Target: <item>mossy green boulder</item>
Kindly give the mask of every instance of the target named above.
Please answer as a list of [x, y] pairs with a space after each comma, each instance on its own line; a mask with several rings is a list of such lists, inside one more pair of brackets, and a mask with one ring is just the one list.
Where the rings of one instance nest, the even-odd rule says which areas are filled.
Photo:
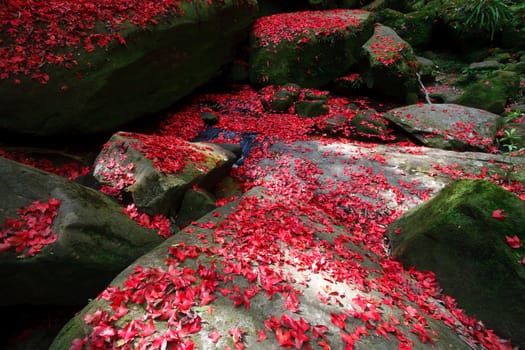
[[376, 21], [391, 28], [412, 46], [419, 48], [426, 48], [431, 45], [433, 26], [433, 20], [437, 15], [435, 11], [430, 9], [408, 13], [404, 13], [387, 8], [376, 13]]
[[[525, 346], [525, 269], [524, 261], [525, 253], [525, 202], [512, 193], [488, 181], [462, 180], [449, 185], [428, 202], [407, 212], [389, 227], [387, 233], [392, 245], [392, 255], [403, 262], [406, 267], [413, 266], [420, 270], [430, 270], [434, 272], [439, 283], [445, 292], [456, 299], [459, 307], [483, 321], [486, 325], [494, 329], [499, 336], [510, 338], [516, 345]], [[511, 244], [512, 239], [517, 240], [516, 245]]]
[[500, 114], [504, 112], [506, 106], [511, 98], [515, 97], [518, 93], [520, 84], [520, 75], [511, 71], [495, 71], [481, 77], [471, 84], [466, 87], [464, 93], [455, 101], [459, 104], [486, 110], [491, 112]]
[[[125, 123], [163, 111], [204, 83], [215, 77], [222, 67], [233, 59], [236, 45], [247, 37], [247, 30], [257, 14], [257, 3], [251, 0], [198, 1], [181, 1], [178, 13], [168, 12], [156, 19], [157, 25], [145, 27], [128, 23], [121, 34], [127, 44], [112, 43], [103, 49], [98, 47], [91, 52], [81, 49], [70, 48], [78, 64], [69, 69], [62, 66], [47, 64], [41, 69], [50, 77], [46, 85], [22, 75], [0, 80], [0, 130], [26, 134], [46, 136], [64, 134], [88, 134], [118, 130]], [[104, 35], [104, 22], [96, 25]], [[21, 82], [17, 85], [12, 82], [15, 77]]]
[[374, 109], [370, 108], [371, 109], [366, 109], [358, 110], [355, 115], [351, 120], [350, 124], [354, 129], [355, 133], [359, 136], [368, 138], [371, 137], [379, 137], [385, 134], [387, 130], [387, 120], [384, 119], [383, 116]]
[[341, 10], [295, 12], [278, 14], [259, 18], [254, 24], [250, 41], [250, 82], [260, 85], [296, 83], [303, 87], [320, 87], [347, 73], [352, 66], [358, 62], [360, 48], [371, 35], [373, 28], [372, 17], [370, 13], [362, 10]]
[[360, 72], [368, 88], [379, 94], [400, 99], [410, 103], [416, 102], [419, 88], [417, 78], [417, 66], [416, 57], [411, 46], [398, 35], [392, 28], [382, 25], [376, 25], [373, 36], [363, 45], [361, 53], [361, 59], [359, 67]]

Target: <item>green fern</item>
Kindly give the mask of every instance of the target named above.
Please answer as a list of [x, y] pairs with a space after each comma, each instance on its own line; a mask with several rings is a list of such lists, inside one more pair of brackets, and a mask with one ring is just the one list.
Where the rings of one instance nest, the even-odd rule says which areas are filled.
[[510, 22], [512, 15], [512, 11], [505, 0], [466, 0], [464, 4], [458, 9], [458, 11], [466, 29], [471, 29], [489, 33], [492, 41], [495, 33], [503, 28], [503, 26]]

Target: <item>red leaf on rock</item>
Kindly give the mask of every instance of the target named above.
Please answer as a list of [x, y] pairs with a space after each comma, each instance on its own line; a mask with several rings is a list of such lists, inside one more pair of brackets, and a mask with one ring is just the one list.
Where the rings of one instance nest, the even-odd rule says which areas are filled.
[[508, 216], [504, 214], [503, 215], [503, 210], [501, 209], [497, 209], [492, 212], [492, 218], [494, 218], [499, 220], [503, 220]]
[[246, 331], [244, 331], [238, 327], [236, 327], [232, 329], [227, 332], [233, 337], [234, 343], [236, 343], [240, 342], [242, 337], [245, 332]]
[[345, 314], [339, 314], [331, 313], [331, 322], [338, 327], [342, 329], [345, 329], [346, 325], [345, 326], [345, 321], [348, 316]]
[[324, 333], [328, 332], [328, 327], [325, 325], [317, 325], [313, 327], [312, 332], [313, 337], [316, 341], [319, 337], [324, 338]]
[[262, 330], [257, 331], [258, 339], [257, 337], [257, 342], [261, 342], [265, 340], [267, 337], [266, 333], [264, 329], [260, 329]]
[[289, 331], [285, 331], [284, 332], [282, 328], [277, 328], [275, 331], [276, 338], [279, 344], [279, 345], [287, 347], [293, 346], [294, 344], [291, 339], [291, 332]]
[[220, 333], [215, 329], [207, 336], [212, 340], [213, 343], [217, 343], [218, 341], [221, 337]]
[[512, 237], [506, 236], [505, 237], [506, 242], [511, 248], [516, 249], [522, 247], [522, 244], [519, 237], [516, 235]]

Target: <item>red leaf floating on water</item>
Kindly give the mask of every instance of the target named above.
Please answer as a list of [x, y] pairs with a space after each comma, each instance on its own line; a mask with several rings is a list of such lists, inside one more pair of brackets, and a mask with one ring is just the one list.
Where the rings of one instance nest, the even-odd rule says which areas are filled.
[[512, 237], [506, 236], [505, 237], [506, 242], [511, 248], [516, 249], [522, 247], [522, 244], [519, 237], [516, 235]]

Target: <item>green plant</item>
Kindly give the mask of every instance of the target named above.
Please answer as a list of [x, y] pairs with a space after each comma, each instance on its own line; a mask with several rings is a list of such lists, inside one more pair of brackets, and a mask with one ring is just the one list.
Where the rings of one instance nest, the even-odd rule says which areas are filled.
[[466, 0], [463, 5], [459, 7], [457, 12], [460, 23], [463, 23], [464, 29], [469, 29], [489, 33], [492, 40], [496, 32], [501, 30], [512, 18], [512, 11], [511, 9], [505, 0]]
[[522, 136], [515, 127], [514, 128], [511, 124], [518, 119], [525, 116], [525, 113], [519, 110], [513, 110], [506, 113], [506, 114], [502, 119], [501, 125], [497, 141], [501, 148], [503, 148], [505, 153], [509, 154], [513, 152], [522, 153], [525, 149], [525, 148], [521, 147], [523, 143]]
[[499, 138], [499, 141], [503, 148], [505, 148], [507, 153], [515, 152], [520, 150], [518, 144], [521, 139], [521, 137], [517, 132], [516, 128], [508, 128], [503, 131], [503, 136]]

